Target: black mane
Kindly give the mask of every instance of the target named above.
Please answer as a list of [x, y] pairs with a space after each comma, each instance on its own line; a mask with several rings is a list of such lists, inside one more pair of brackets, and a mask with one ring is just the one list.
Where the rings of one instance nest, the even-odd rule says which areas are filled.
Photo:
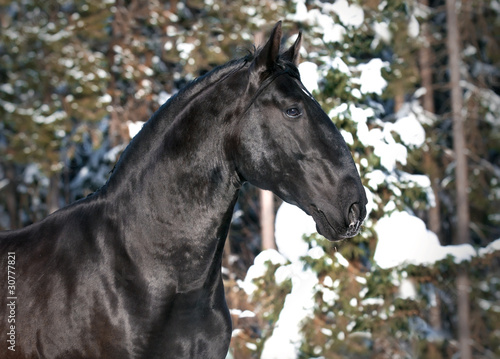
[[[224, 64], [217, 66], [203, 75], [196, 78], [183, 87], [160, 107], [166, 106], [172, 102], [187, 95], [189, 97], [200, 92], [210, 86], [217, 83], [237, 71], [251, 64], [254, 59], [259, 55], [262, 50], [262, 46], [251, 50], [247, 50], [247, 55], [236, 59], [231, 60]], [[297, 67], [291, 62], [284, 59], [280, 56], [275, 63], [275, 68], [267, 74], [270, 77], [284, 72], [297, 79], [300, 80], [300, 75]]]

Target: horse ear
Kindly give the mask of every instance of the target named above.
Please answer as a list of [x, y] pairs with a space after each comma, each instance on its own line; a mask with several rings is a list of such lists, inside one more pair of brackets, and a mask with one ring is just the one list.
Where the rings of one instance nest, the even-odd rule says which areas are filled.
[[300, 58], [300, 52], [302, 41], [302, 34], [300, 31], [295, 42], [287, 51], [282, 54], [282, 58], [287, 61], [291, 62], [296, 66], [298, 66]]
[[280, 46], [282, 34], [282, 23], [280, 20], [274, 27], [271, 34], [270, 38], [261, 50], [253, 61], [252, 70], [257, 71], [269, 70], [273, 68], [278, 58], [280, 50]]

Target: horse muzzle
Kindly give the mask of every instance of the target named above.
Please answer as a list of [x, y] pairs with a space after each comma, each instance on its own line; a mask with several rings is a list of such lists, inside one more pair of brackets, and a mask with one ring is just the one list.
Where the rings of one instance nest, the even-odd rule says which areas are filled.
[[365, 206], [358, 203], [352, 203], [345, 218], [335, 218], [340, 216], [330, 215], [329, 217], [325, 212], [314, 205], [311, 205], [310, 212], [316, 223], [316, 228], [319, 234], [331, 241], [335, 241], [350, 238], [356, 236], [359, 232], [365, 216], [366, 216], [366, 211]]

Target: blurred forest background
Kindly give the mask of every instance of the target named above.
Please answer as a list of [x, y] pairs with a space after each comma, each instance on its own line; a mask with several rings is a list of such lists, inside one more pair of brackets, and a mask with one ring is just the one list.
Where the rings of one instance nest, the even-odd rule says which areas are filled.
[[[224, 62], [243, 55], [264, 40], [277, 20], [284, 20], [284, 41], [289, 45], [299, 30], [304, 34], [302, 57], [314, 69], [313, 84], [315, 96], [345, 137], [370, 196], [370, 214], [360, 235], [351, 240], [332, 244], [314, 234], [305, 239], [313, 250], [300, 259], [301, 266], [315, 276], [312, 308], [300, 322], [300, 338], [293, 342], [297, 358], [467, 358], [462, 341], [475, 358], [500, 358], [500, 251], [484, 250], [463, 262], [447, 257], [430, 264], [406, 263], [391, 267], [380, 266], [373, 260], [377, 242], [377, 222], [399, 212], [421, 219], [443, 246], [464, 242], [458, 238], [456, 155], [454, 144], [450, 75], [449, 24], [444, 0], [289, 1], [159, 0], [0, 0], [0, 229], [16, 229], [38, 221], [64, 205], [86, 196], [104, 184], [118, 157], [133, 136], [160, 105], [190, 81]], [[464, 127], [468, 185], [465, 190], [470, 221], [465, 229], [467, 242], [475, 248], [484, 248], [500, 237], [500, 8], [499, 0], [464, 0], [455, 2], [459, 37], [459, 91]], [[290, 264], [289, 260], [265, 260], [262, 273], [252, 278], [254, 290], [243, 290], [247, 271], [260, 251], [275, 246], [261, 239], [261, 197], [257, 189], [245, 185], [234, 214], [224, 264], [228, 302], [233, 318], [233, 336], [229, 358], [271, 358], [264, 345], [271, 336], [288, 297], [295, 285], [293, 275], [277, 278]], [[465, 318], [461, 318], [460, 293], [454, 280], [464, 271], [468, 279]], [[282, 201], [274, 197], [274, 213]]]

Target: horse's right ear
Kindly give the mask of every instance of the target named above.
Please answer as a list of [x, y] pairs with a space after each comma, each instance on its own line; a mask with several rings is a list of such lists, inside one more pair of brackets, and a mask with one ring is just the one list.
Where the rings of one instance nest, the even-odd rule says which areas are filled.
[[280, 20], [274, 27], [271, 34], [270, 38], [264, 46], [258, 53], [253, 61], [250, 69], [253, 72], [261, 73], [267, 70], [272, 70], [275, 66], [276, 62], [278, 59], [280, 51], [280, 47], [282, 35], [282, 24]]
[[296, 66], [298, 66], [300, 58], [300, 50], [302, 42], [302, 34], [300, 31], [295, 42], [286, 52], [282, 54], [282, 58], [288, 61], [293, 63]]

